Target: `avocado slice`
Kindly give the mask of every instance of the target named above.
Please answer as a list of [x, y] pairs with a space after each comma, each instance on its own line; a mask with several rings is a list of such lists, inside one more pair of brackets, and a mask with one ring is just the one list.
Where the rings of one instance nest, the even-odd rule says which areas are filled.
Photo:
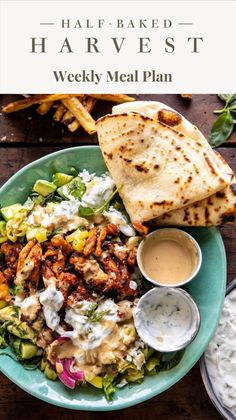
[[30, 359], [37, 355], [38, 347], [34, 344], [29, 341], [21, 341], [20, 351], [20, 355], [22, 359]]
[[52, 180], [54, 184], [58, 187], [60, 187], [70, 182], [73, 178], [73, 176], [63, 173], [58, 172], [54, 174]]
[[23, 209], [23, 206], [21, 204], [17, 203], [15, 204], [13, 204], [13, 205], [1, 208], [1, 213], [6, 222], [7, 221], [13, 218], [16, 213]]
[[33, 191], [34, 191], [43, 196], [44, 197], [45, 197], [51, 194], [57, 189], [56, 185], [51, 182], [44, 180], [40, 180], [40, 179], [36, 181], [33, 187]]
[[58, 188], [57, 191], [60, 196], [65, 199], [71, 199], [71, 195], [72, 196], [76, 199], [81, 199], [86, 189], [86, 187], [82, 181], [83, 180], [79, 177], [75, 177], [68, 183]]
[[3, 322], [11, 320], [17, 319], [17, 313], [14, 307], [12, 306], [7, 306], [1, 309], [0, 310], [0, 321]]

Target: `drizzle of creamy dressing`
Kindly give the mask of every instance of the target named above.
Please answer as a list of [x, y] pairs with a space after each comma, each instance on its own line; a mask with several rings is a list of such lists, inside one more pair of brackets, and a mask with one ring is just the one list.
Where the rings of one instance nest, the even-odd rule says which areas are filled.
[[172, 349], [181, 347], [183, 343], [188, 342], [189, 337], [193, 336], [194, 326], [192, 312], [187, 301], [181, 296], [179, 296], [169, 290], [163, 290], [159, 293], [152, 293], [140, 301], [140, 305], [138, 305], [135, 316], [135, 324], [138, 332], [143, 341], [148, 343], [151, 347], [159, 349], [163, 351], [172, 351]]
[[[96, 312], [98, 313], [102, 311], [110, 311], [102, 317], [102, 322], [90, 322], [88, 316], [86, 316], [86, 312], [90, 309], [92, 303], [89, 301], [82, 301], [78, 303], [76, 307], [72, 308], [66, 309], [65, 320], [66, 323], [73, 327], [73, 331], [63, 332], [63, 336], [70, 337], [73, 344], [79, 347], [84, 350], [89, 350], [94, 349], [100, 346], [105, 337], [111, 334], [113, 328], [112, 324], [115, 324], [118, 319], [118, 307], [111, 299], [107, 299], [97, 306]], [[104, 321], [111, 321], [112, 323], [110, 324]]]
[[226, 296], [223, 309], [217, 330], [205, 353], [205, 360], [208, 374], [214, 391], [217, 397], [225, 408], [229, 410], [235, 418], [236, 416], [236, 289], [235, 289]]
[[59, 203], [49, 203], [44, 207], [38, 205], [28, 218], [28, 225], [39, 225], [45, 228], [49, 231], [60, 228], [65, 232], [76, 229], [80, 226], [88, 226], [89, 224], [87, 220], [78, 216], [78, 211], [80, 203], [76, 199], [72, 199], [67, 201], [63, 200]]
[[94, 177], [92, 181], [91, 182], [87, 184], [87, 187], [85, 192], [82, 198], [82, 205], [85, 207], [89, 207], [96, 208], [102, 205], [109, 197], [112, 193], [114, 189], [115, 184], [112, 178], [107, 174], [103, 175], [105, 176], [99, 177]]
[[60, 291], [56, 290], [55, 286], [51, 285], [49, 286], [51, 287], [47, 287], [44, 291], [39, 294], [39, 298], [40, 302], [43, 306], [43, 312], [47, 326], [54, 331], [55, 330], [56, 330], [59, 325], [60, 321], [60, 316], [59, 318], [58, 312], [61, 308], [63, 304], [64, 300], [63, 294]]
[[126, 218], [121, 212], [117, 210], [112, 206], [110, 206], [108, 210], [108, 211], [103, 212], [104, 216], [109, 220], [109, 222], [114, 224], [118, 226], [121, 232], [126, 236], [130, 237], [135, 236], [135, 230], [131, 227]]
[[24, 296], [19, 295], [18, 297], [16, 294], [14, 301], [14, 306], [20, 307], [21, 308], [27, 311], [31, 306], [33, 306], [38, 303], [38, 293], [37, 293], [35, 294], [34, 294], [25, 298], [22, 297]]
[[74, 357], [76, 366], [85, 373], [85, 377], [91, 379], [102, 372], [105, 365], [122, 362], [126, 363], [129, 362], [134, 363], [140, 370], [145, 360], [143, 353], [144, 343], [137, 338], [133, 322], [133, 305], [128, 301], [122, 301], [117, 304], [109, 298], [100, 302], [95, 312], [108, 311], [110, 312], [103, 315], [102, 319], [96, 322], [90, 321], [88, 316], [86, 315], [91, 308], [92, 302], [84, 300], [78, 303], [76, 307], [67, 309], [66, 312], [65, 321], [73, 327], [73, 331], [63, 331], [61, 327], [57, 328], [58, 332], [65, 337], [69, 337], [71, 341], [61, 342], [62, 341], [52, 343], [48, 353], [49, 360], [54, 364], [58, 358], [63, 358]]

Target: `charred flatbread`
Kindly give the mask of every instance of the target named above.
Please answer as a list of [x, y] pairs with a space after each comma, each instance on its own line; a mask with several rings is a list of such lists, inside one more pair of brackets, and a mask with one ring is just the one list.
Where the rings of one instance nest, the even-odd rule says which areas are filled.
[[218, 160], [212, 149], [201, 140], [193, 142], [191, 138], [159, 121], [153, 119], [139, 113], [130, 112], [117, 115], [108, 115], [97, 120], [97, 130], [100, 146], [107, 166], [116, 184], [119, 188], [119, 192], [128, 213], [133, 223], [137, 221], [142, 222], [149, 221], [171, 211], [208, 197], [230, 184], [232, 173], [230, 176], [217, 164]]

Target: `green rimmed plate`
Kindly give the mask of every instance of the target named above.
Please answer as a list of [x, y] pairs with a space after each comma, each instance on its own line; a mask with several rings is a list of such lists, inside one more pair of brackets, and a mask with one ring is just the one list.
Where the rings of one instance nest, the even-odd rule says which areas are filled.
[[[44, 375], [38, 370], [32, 371], [26, 370], [23, 366], [6, 355], [1, 354], [7, 351], [0, 349], [0, 370], [13, 382], [32, 395], [45, 401], [62, 407], [81, 410], [107, 411], [126, 408], [146, 400], [164, 391], [177, 382], [187, 373], [202, 355], [217, 326], [224, 299], [226, 283], [226, 259], [223, 241], [217, 228], [190, 228], [186, 231], [191, 233], [198, 242], [202, 250], [203, 262], [199, 275], [186, 287], [199, 306], [201, 317], [201, 325], [200, 330], [196, 338], [188, 347], [179, 365], [169, 371], [150, 377], [146, 377], [143, 383], [138, 385], [131, 385], [117, 391], [112, 403], [108, 403], [101, 391], [91, 387], [82, 389], [68, 390], [60, 381], [54, 382], [46, 379]], [[101, 175], [106, 169], [99, 146], [82, 146], [63, 150], [44, 157], [28, 165], [15, 174], [0, 190], [0, 202], [3, 206], [12, 204], [18, 201], [23, 202], [27, 197], [32, 186], [37, 178], [41, 178], [50, 180], [54, 171], [67, 171], [72, 165], [80, 170], [84, 168]]]

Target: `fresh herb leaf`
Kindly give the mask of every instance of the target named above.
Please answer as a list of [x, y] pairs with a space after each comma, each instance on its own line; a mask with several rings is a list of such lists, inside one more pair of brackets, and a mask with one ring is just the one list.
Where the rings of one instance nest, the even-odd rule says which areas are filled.
[[103, 384], [104, 392], [108, 401], [111, 401], [112, 399], [112, 397], [116, 390], [116, 387], [114, 383], [115, 379], [115, 377], [111, 375], [105, 375], [103, 379]]
[[109, 315], [111, 313], [110, 310], [104, 310], [102, 311], [95, 311], [89, 318], [90, 322], [99, 322], [105, 315]]
[[97, 308], [98, 304], [94, 302], [92, 304], [91, 302], [89, 309], [85, 311], [84, 315], [87, 316], [90, 322], [99, 322], [105, 315], [109, 315], [110, 314], [110, 310], [97, 311]]
[[80, 206], [79, 211], [79, 216], [83, 217], [87, 217], [95, 215], [94, 214], [94, 210], [92, 208]]
[[97, 308], [98, 304], [96, 302], [92, 302], [90, 305], [89, 309], [86, 310], [84, 314], [85, 316], [90, 317], [91, 317]]
[[118, 192], [118, 188], [115, 189], [115, 190], [108, 198], [103, 204], [103, 205], [98, 208], [93, 209], [93, 208], [86, 207], [80, 206], [79, 211], [79, 215], [82, 217], [88, 217], [90, 216], [102, 214], [108, 207], [110, 202], [111, 202], [117, 193]]
[[210, 143], [212, 147], [217, 147], [226, 141], [230, 136], [233, 130], [234, 126], [234, 121], [232, 116], [229, 110], [226, 111], [220, 115], [213, 125], [210, 135]]
[[229, 104], [235, 100], [236, 100], [236, 94], [219, 94], [218, 97], [227, 104], [225, 105], [228, 106]]

